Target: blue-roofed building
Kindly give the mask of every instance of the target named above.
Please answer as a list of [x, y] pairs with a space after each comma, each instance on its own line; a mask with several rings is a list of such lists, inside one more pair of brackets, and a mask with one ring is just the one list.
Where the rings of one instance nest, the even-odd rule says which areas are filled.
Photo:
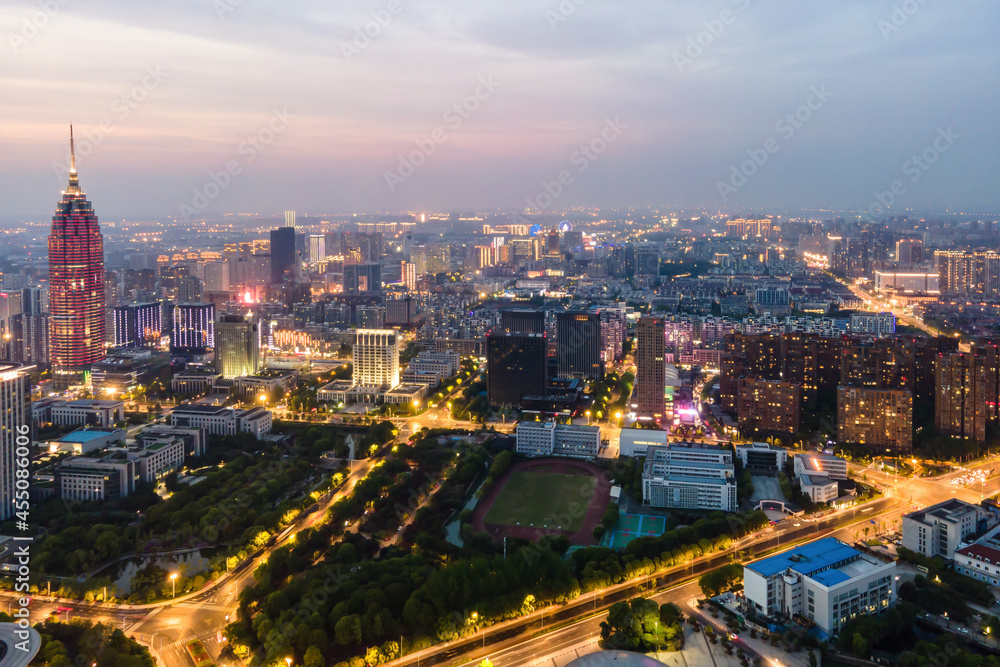
[[834, 538], [828, 537], [796, 547], [777, 555], [744, 566], [744, 591], [747, 608], [756, 615], [777, 621], [798, 620], [813, 625], [827, 636], [836, 635], [844, 624], [859, 615], [880, 613], [891, 607], [896, 598], [895, 561], [885, 561], [856, 549]]
[[124, 443], [126, 439], [126, 432], [121, 429], [111, 428], [94, 427], [78, 429], [57, 439], [48, 442], [50, 452], [60, 451], [78, 455], [85, 454], [103, 449], [115, 443]]

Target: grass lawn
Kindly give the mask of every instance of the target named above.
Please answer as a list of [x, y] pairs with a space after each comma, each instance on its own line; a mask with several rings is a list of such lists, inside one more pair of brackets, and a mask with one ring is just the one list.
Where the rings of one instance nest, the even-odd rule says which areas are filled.
[[[580, 530], [597, 482], [596, 477], [535, 471], [518, 471], [513, 474], [484, 518], [485, 524], [514, 525], [559, 528], [570, 531]], [[575, 502], [575, 511], [570, 509]], [[569, 518], [569, 524], [565, 523], [565, 518]], [[563, 524], [557, 526], [560, 520]]]

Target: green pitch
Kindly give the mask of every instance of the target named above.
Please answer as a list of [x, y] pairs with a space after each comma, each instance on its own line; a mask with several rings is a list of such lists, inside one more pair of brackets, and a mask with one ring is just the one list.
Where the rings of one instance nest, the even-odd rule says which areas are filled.
[[488, 524], [528, 527], [557, 528], [574, 532], [580, 529], [590, 504], [597, 481], [595, 476], [575, 475], [534, 471], [518, 471], [513, 474], [501, 490], [498, 497], [484, 518], [484, 522]]

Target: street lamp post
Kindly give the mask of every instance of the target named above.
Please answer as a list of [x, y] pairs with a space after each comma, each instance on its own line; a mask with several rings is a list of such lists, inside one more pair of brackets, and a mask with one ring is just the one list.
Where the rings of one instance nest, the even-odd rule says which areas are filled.
[[175, 573], [171, 573], [170, 577], [172, 584], [172, 600], [176, 595], [176, 580], [179, 574]]

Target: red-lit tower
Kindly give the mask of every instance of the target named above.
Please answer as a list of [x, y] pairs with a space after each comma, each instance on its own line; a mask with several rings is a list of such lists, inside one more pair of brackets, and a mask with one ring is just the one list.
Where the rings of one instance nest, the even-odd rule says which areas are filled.
[[80, 189], [75, 163], [72, 126], [70, 130], [71, 160], [68, 186], [56, 208], [48, 241], [50, 300], [50, 357], [56, 381], [62, 385], [78, 382], [94, 363], [104, 357], [105, 325], [103, 240], [96, 215], [84, 192]]

